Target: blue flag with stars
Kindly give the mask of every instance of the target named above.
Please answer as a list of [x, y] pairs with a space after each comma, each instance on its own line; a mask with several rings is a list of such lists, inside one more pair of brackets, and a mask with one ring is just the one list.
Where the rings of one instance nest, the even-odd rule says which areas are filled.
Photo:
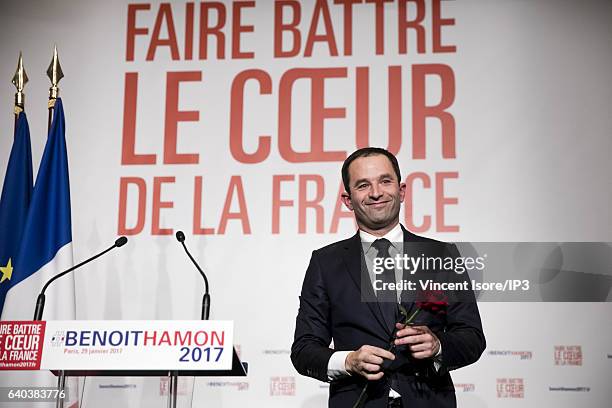
[[13, 144], [9, 158], [0, 200], [0, 315], [3, 308], [7, 292], [12, 285], [13, 270], [26, 221], [28, 209], [31, 201], [33, 183], [31, 143], [28, 121], [25, 112], [20, 112], [16, 122]]

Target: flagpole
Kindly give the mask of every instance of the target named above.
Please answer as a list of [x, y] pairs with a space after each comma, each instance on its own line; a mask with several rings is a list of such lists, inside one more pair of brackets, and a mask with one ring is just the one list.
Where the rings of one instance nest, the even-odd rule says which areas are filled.
[[16, 88], [14, 107], [14, 125], [16, 131], [17, 122], [19, 114], [24, 111], [25, 107], [24, 100], [25, 102], [25, 95], [23, 91], [26, 83], [28, 82], [28, 78], [24, 68], [23, 63], [22, 53], [20, 50], [17, 67], [16, 71], [12, 80], [12, 82]]
[[[53, 56], [47, 71], [47, 75], [51, 82], [51, 87], [49, 88], [48, 111], [48, 132], [50, 131], [54, 113], [56, 101], [59, 96], [58, 82], [64, 77], [59, 61], [58, 54], [56, 45], [54, 45]], [[57, 377], [57, 387], [58, 393], [56, 397], [56, 408], [64, 408], [64, 395], [66, 384], [65, 370], [59, 370]]]
[[47, 70], [47, 75], [51, 82], [51, 86], [49, 89], [48, 112], [48, 131], [50, 130], [53, 117], [56, 99], [59, 97], [59, 91], [58, 84], [60, 80], [64, 77], [59, 61], [57, 49], [57, 45], [54, 45], [53, 57], [49, 66]]

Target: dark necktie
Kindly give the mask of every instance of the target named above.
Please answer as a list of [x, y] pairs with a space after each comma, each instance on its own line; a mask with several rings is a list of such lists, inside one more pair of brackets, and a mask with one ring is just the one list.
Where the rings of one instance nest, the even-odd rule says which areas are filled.
[[[383, 312], [386, 320], [394, 326], [397, 316], [397, 291], [388, 289], [387, 285], [385, 290], [379, 290], [376, 294]], [[372, 245], [377, 251], [377, 258], [387, 259], [391, 257], [389, 250], [391, 246], [391, 242], [388, 240], [383, 238], [381, 239], [377, 239]], [[394, 264], [387, 268], [384, 261], [382, 265], [383, 272], [375, 276], [375, 279], [378, 279], [384, 284], [396, 283], [395, 270]]]
[[[387, 289], [377, 292], [377, 297], [385, 319], [388, 324], [392, 331], [398, 318], [398, 306], [397, 291]], [[392, 243], [388, 240], [383, 238], [375, 240], [372, 245], [377, 251], [377, 257], [385, 259], [392, 257], [389, 251]], [[394, 262], [388, 269], [383, 262], [383, 272], [374, 278], [379, 279], [384, 283], [396, 283], [395, 270]], [[398, 379], [396, 373], [389, 373], [390, 387], [396, 391], [400, 390]]]

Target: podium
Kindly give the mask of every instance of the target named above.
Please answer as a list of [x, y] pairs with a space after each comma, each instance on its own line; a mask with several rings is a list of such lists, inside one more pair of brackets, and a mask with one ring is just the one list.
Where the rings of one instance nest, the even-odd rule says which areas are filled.
[[[92, 376], [129, 377], [155, 377], [168, 375], [169, 370], [85, 370], [79, 369], [77, 370], [63, 370], [66, 376]], [[231, 369], [227, 370], [172, 370], [177, 372], [178, 376], [184, 376], [197, 377], [201, 376], [220, 377], [246, 377], [248, 372], [248, 363], [241, 361], [234, 347], [233, 352], [233, 360]], [[52, 373], [58, 377], [60, 370], [51, 370]]]
[[241, 361], [233, 345], [233, 322], [208, 320], [127, 321], [4, 321], [0, 322], [0, 370], [49, 370], [58, 377], [58, 389], [63, 390], [66, 377], [91, 376], [136, 377], [170, 377], [168, 407], [176, 406], [178, 376], [199, 377], [245, 377], [249, 366]]

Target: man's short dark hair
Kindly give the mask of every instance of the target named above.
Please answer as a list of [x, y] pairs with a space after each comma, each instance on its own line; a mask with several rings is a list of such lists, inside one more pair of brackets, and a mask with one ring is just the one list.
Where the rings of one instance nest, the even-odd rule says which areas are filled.
[[375, 147], [368, 147], [359, 149], [354, 152], [344, 161], [341, 172], [343, 182], [346, 192], [350, 195], [349, 167], [352, 162], [361, 157], [367, 157], [377, 155], [383, 155], [387, 157], [391, 163], [399, 183], [401, 182], [401, 175], [399, 165], [396, 157], [386, 149]]

